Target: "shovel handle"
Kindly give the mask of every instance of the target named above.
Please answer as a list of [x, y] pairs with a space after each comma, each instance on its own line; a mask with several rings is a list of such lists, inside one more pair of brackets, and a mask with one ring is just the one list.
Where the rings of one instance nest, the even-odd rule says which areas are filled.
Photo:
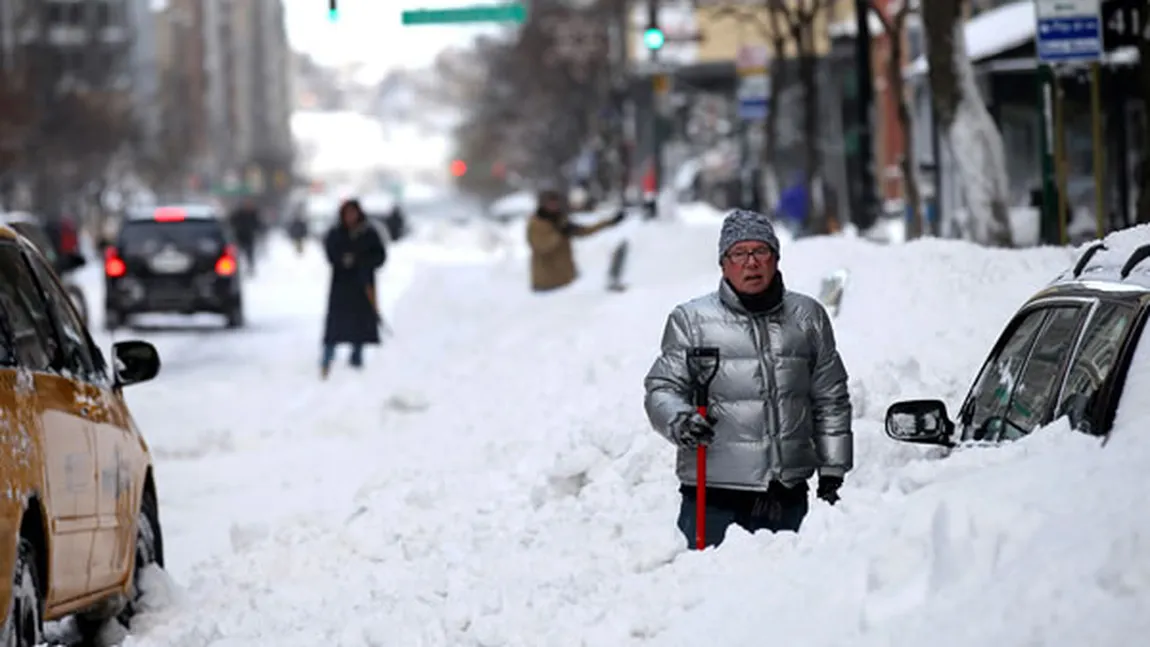
[[[707, 453], [705, 445], [698, 445], [696, 450], [696, 546], [700, 551], [706, 547], [706, 538], [705, 530], [706, 522], [706, 483]], [[697, 411], [703, 418], [707, 418], [707, 406], [698, 406]]]

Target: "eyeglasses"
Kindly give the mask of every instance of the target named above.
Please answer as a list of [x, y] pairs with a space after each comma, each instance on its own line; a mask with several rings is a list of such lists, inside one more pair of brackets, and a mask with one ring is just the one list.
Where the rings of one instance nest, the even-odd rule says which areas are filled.
[[747, 264], [753, 257], [757, 262], [764, 263], [772, 257], [772, 250], [768, 247], [761, 247], [751, 250], [738, 250], [730, 252], [725, 256], [733, 263], [740, 264]]

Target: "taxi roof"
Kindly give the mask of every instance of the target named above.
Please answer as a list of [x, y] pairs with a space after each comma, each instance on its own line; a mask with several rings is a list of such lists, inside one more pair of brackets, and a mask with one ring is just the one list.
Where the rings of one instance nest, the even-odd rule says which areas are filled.
[[40, 220], [28, 212], [16, 211], [10, 212], [0, 212], [0, 239], [5, 240], [14, 240], [19, 238], [20, 234], [13, 228], [9, 226], [10, 224], [21, 223], [28, 223], [40, 226], [41, 224]]

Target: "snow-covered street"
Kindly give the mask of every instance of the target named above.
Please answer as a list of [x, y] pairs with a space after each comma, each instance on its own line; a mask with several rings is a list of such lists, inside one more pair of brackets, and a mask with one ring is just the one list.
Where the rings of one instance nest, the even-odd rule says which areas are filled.
[[[219, 331], [214, 324], [120, 332], [154, 341], [165, 364], [156, 381], [127, 390], [127, 399], [154, 452], [170, 586], [151, 595], [155, 608], [139, 618], [127, 646], [568, 647], [795, 645], [799, 646], [1120, 645], [1150, 633], [1150, 480], [1149, 403], [1125, 400], [1108, 446], [1056, 425], [1008, 446], [964, 449], [949, 456], [890, 441], [880, 428], [888, 404], [907, 397], [942, 397], [954, 411], [1004, 325], [1023, 301], [1074, 261], [1067, 249], [993, 250], [941, 239], [886, 246], [841, 237], [783, 242], [780, 266], [789, 288], [816, 295], [822, 276], [845, 267], [851, 279], [835, 326], [855, 405], [856, 463], [836, 508], [815, 501], [800, 535], [731, 532], [720, 549], [688, 553], [674, 522], [679, 504], [671, 446], [650, 430], [642, 409], [643, 382], [671, 306], [715, 287], [718, 219], [703, 211], [681, 223], [630, 224], [577, 245], [582, 278], [573, 288], [544, 296], [529, 292], [521, 228], [467, 230], [443, 223], [392, 249], [380, 291], [395, 337], [369, 354], [362, 374], [347, 368], [343, 354], [326, 383], [318, 379], [318, 352], [328, 272], [317, 245], [300, 258], [279, 239], [247, 288], [248, 328]], [[630, 238], [629, 292], [603, 290], [608, 254], [621, 235]], [[1150, 348], [1142, 347], [1126, 392], [1150, 393]], [[101, 303], [93, 281], [90, 302]]]

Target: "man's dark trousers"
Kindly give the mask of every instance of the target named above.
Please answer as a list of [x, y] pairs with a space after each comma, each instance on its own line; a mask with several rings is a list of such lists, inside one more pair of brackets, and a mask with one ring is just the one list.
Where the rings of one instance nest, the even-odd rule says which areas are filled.
[[[798, 532], [809, 509], [809, 488], [805, 482], [789, 488], [773, 481], [766, 492], [754, 492], [715, 488], [707, 488], [706, 525], [705, 543], [708, 547], [720, 545], [728, 527], [735, 524], [752, 533], [761, 530]], [[696, 548], [696, 495], [694, 486], [682, 486], [680, 490], [682, 501], [677, 525], [687, 539], [690, 549]]]

